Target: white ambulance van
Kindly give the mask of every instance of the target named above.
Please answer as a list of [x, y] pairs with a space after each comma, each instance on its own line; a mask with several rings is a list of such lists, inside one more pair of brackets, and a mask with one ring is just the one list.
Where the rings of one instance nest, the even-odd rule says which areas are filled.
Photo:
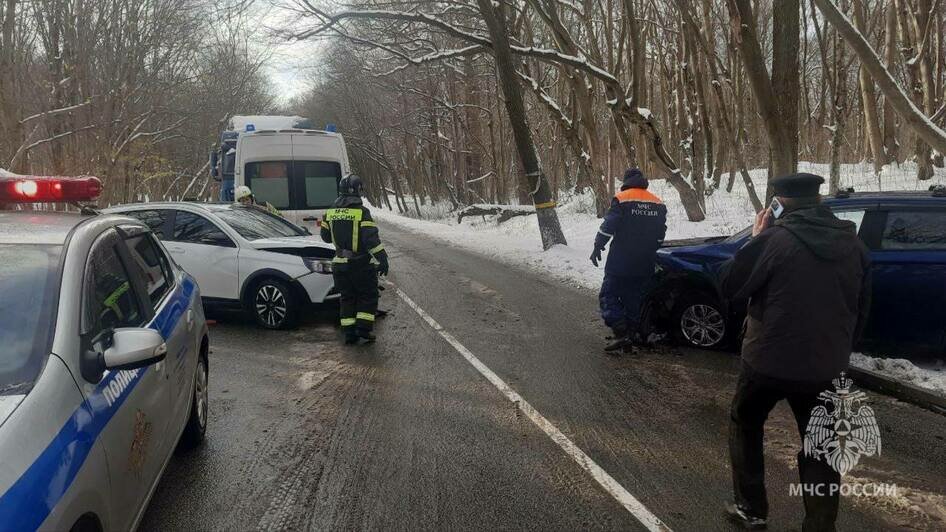
[[234, 186], [247, 185], [260, 203], [268, 202], [277, 208], [285, 218], [315, 234], [319, 233], [319, 222], [324, 215], [326, 209], [330, 208], [337, 197], [337, 183], [342, 177], [352, 173], [343, 136], [337, 132], [311, 129], [258, 129], [251, 125], [238, 135], [234, 165]]

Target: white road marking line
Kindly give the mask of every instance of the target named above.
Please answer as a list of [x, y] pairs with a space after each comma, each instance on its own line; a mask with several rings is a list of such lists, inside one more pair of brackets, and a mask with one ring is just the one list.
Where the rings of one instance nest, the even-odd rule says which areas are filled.
[[670, 532], [670, 528], [652, 513], [647, 508], [540, 413], [437, 322], [398, 287], [395, 287], [397, 295], [409, 306], [509, 400], [513, 403], [537, 426], [613, 497], [644, 526], [651, 531]]

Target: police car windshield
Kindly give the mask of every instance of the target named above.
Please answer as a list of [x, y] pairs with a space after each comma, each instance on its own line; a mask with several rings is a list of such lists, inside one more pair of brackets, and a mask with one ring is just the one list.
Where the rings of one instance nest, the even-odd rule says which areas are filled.
[[27, 392], [41, 369], [49, 349], [48, 343], [51, 336], [51, 324], [58, 292], [58, 264], [62, 246], [0, 244], [0, 347], [0, 395], [22, 394]]
[[267, 238], [292, 237], [307, 235], [304, 230], [279, 217], [255, 207], [236, 207], [229, 209], [215, 211], [216, 215], [229, 225], [247, 240], [255, 240]]

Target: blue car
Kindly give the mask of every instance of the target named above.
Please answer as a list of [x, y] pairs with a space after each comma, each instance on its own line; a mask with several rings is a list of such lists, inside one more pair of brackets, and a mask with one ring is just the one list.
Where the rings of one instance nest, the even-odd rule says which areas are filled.
[[[940, 186], [924, 192], [855, 193], [849, 189], [823, 201], [839, 218], [856, 222], [859, 236], [872, 253], [873, 297], [869, 321], [859, 347], [863, 350], [921, 356], [946, 356], [946, 189]], [[733, 256], [748, 240], [751, 234], [751, 227], [731, 236], [668, 242], [658, 251], [657, 272], [645, 302], [645, 333], [664, 331], [677, 343], [700, 348], [721, 348], [729, 346], [739, 338], [746, 311], [747, 301], [723, 301], [716, 279], [722, 263]]]

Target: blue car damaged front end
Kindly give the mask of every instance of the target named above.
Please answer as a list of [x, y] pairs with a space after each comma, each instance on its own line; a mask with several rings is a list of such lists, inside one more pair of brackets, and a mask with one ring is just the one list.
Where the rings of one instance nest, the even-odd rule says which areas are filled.
[[668, 335], [676, 342], [705, 348], [722, 347], [736, 335], [732, 324], [741, 324], [746, 304], [728, 304], [721, 295], [718, 280], [719, 271], [723, 263], [734, 255], [749, 238], [748, 230], [728, 237], [715, 237], [668, 241], [658, 250], [655, 275], [646, 296], [645, 319], [645, 334]]

